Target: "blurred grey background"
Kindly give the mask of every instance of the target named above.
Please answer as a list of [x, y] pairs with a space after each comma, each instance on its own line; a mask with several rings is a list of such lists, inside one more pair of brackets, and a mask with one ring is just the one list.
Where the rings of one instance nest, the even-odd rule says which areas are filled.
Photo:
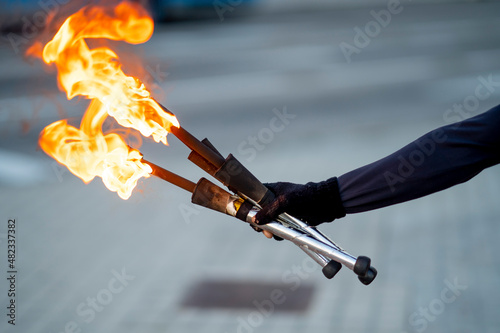
[[[66, 100], [51, 72], [46, 72], [38, 62], [27, 61], [21, 53], [36, 35], [35, 20], [45, 9], [36, 1], [2, 1], [2, 37], [0, 43], [0, 279], [0, 332], [223, 332], [498, 332], [500, 325], [499, 255], [500, 177], [498, 167], [490, 168], [466, 184], [411, 202], [348, 217], [320, 228], [354, 255], [369, 255], [380, 276], [368, 287], [361, 285], [353, 273], [344, 268], [333, 280], [327, 280], [299, 249], [290, 244], [269, 241], [237, 220], [191, 205], [189, 194], [157, 179], [144, 179], [127, 202], [106, 189], [99, 178], [86, 185], [38, 149], [37, 139], [42, 127], [64, 117], [77, 122], [88, 104], [83, 100]], [[383, 157], [435, 127], [485, 111], [500, 103], [500, 37], [498, 26], [499, 1], [281, 1], [218, 1], [203, 3], [158, 1], [151, 5], [159, 22], [152, 39], [142, 46], [129, 48], [140, 55], [145, 68], [143, 79], [149, 82], [156, 98], [176, 113], [182, 125], [200, 139], [208, 137], [223, 154], [233, 153], [263, 181], [317, 181], [339, 175]], [[188, 150], [172, 135], [169, 148], [143, 138], [141, 150], [148, 159], [193, 180], [205, 175], [187, 160]], [[16, 219], [17, 308], [15, 326], [7, 324], [7, 219]], [[491, 95], [483, 101], [474, 97], [486, 80]], [[278, 304], [272, 294], [274, 288], [287, 294]], [[221, 306], [214, 294], [226, 299], [229, 305]], [[272, 130], [276, 116], [281, 122], [280, 130]], [[454, 111], [460, 106], [468, 108], [464, 115]]]

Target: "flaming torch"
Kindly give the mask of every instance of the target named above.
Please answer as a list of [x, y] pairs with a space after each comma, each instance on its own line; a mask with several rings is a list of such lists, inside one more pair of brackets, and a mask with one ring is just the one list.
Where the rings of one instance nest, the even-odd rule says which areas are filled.
[[[102, 46], [91, 48], [88, 42], [93, 39], [106, 39], [134, 44], [144, 43], [152, 36], [154, 24], [146, 10], [136, 3], [124, 1], [114, 6], [86, 6], [67, 18], [39, 55], [47, 65], [53, 65], [57, 69], [59, 87], [65, 91], [68, 99], [78, 96], [91, 100], [79, 128], [69, 125], [66, 120], [61, 120], [47, 126], [41, 133], [39, 142], [42, 149], [87, 184], [98, 175], [109, 190], [116, 192], [123, 199], [128, 199], [140, 178], [153, 175], [192, 193], [191, 201], [195, 204], [233, 216], [256, 227], [252, 220], [258, 210], [274, 199], [274, 194], [270, 191], [232, 155], [224, 158], [207, 139], [200, 141], [181, 126], [173, 113], [153, 99], [140, 79], [124, 74], [118, 55], [108, 47]], [[294, 243], [323, 267], [325, 277], [332, 278], [344, 265], [355, 272], [362, 283], [370, 285], [377, 273], [368, 257], [350, 255], [314, 227], [285, 213], [271, 223], [258, 227]], [[231, 193], [203, 178], [195, 183], [144, 159], [138, 150], [130, 148], [121, 136], [114, 132], [103, 133], [102, 126], [108, 116], [113, 117], [119, 125], [137, 130], [144, 136], [167, 145], [167, 134], [171, 133], [181, 140], [191, 151], [188, 159], [226, 186]], [[31, 54], [37, 54], [32, 50], [27, 50]]]
[[57, 69], [59, 86], [65, 91], [68, 99], [78, 96], [82, 96], [91, 100], [82, 120], [80, 128], [75, 128], [63, 120], [54, 123], [46, 127], [41, 134], [39, 142], [45, 152], [67, 167], [71, 172], [87, 183], [97, 176], [101, 177], [107, 188], [118, 193], [123, 200], [129, 198], [140, 177], [148, 177], [152, 170], [148, 165], [141, 162], [142, 156], [139, 151], [130, 148], [117, 133], [103, 134], [102, 125], [108, 115], [112, 117], [122, 126], [137, 129], [144, 137], [152, 136], [155, 141], [167, 144], [167, 135], [171, 127], [178, 127], [179, 123], [174, 115], [165, 112], [151, 96], [143, 83], [138, 79], [127, 75], [122, 71], [118, 55], [107, 47], [89, 48], [87, 40], [104, 38], [112, 40], [120, 40], [133, 44], [143, 43], [149, 39], [153, 32], [153, 22], [144, 8], [135, 3], [123, 2], [114, 7], [86, 6], [66, 19], [52, 39], [44, 47], [41, 55], [44, 62], [49, 65], [54, 64]]

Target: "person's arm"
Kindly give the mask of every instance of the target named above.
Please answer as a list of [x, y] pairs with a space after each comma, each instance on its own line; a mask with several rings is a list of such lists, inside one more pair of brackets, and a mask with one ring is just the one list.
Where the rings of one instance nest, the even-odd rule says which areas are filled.
[[428, 133], [394, 153], [380, 160], [342, 175], [338, 178], [340, 195], [347, 213], [356, 213], [375, 209], [415, 199], [450, 187], [469, 180], [484, 169], [494, 165], [500, 163], [500, 105], [489, 111], [463, 121], [436, 129]]
[[[267, 184], [276, 195], [276, 200], [261, 210], [255, 218], [260, 223], [267, 223], [281, 213], [288, 212], [310, 217], [314, 225], [342, 217], [346, 214], [368, 211], [418, 198], [450, 187], [470, 179], [486, 168], [500, 163], [500, 105], [484, 113], [457, 123], [442, 127], [428, 133], [387, 157], [347, 173], [337, 178], [333, 178], [324, 182], [301, 185], [286, 183]], [[311, 199], [316, 199], [326, 192], [330, 204], [322, 204], [320, 209], [310, 206]], [[329, 215], [328, 220], [324, 219], [324, 215]]]

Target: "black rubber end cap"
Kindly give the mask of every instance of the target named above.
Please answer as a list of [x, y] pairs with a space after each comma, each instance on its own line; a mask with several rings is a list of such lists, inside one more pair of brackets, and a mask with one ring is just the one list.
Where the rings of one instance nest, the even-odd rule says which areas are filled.
[[377, 275], [377, 271], [374, 267], [370, 267], [365, 276], [358, 276], [359, 281], [365, 285], [368, 285], [373, 282]]
[[339, 263], [333, 260], [331, 260], [327, 265], [323, 267], [322, 271], [324, 275], [327, 279], [331, 279], [339, 272], [342, 267], [343, 266]]
[[359, 256], [356, 261], [353, 269], [354, 273], [358, 275], [359, 276], [364, 276], [368, 271], [370, 267], [371, 261], [371, 259], [365, 256]]

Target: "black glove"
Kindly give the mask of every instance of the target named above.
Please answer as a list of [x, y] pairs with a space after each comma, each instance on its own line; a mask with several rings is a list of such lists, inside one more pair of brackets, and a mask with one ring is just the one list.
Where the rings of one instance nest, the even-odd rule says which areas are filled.
[[264, 184], [277, 196], [274, 200], [257, 213], [255, 217], [257, 224], [265, 224], [270, 222], [280, 214], [285, 212], [308, 223], [309, 225], [316, 226], [324, 222], [330, 222], [337, 218], [343, 218], [346, 214], [339, 193], [337, 178], [334, 177], [324, 181], [316, 183], [312, 182], [302, 185], [283, 182]]

